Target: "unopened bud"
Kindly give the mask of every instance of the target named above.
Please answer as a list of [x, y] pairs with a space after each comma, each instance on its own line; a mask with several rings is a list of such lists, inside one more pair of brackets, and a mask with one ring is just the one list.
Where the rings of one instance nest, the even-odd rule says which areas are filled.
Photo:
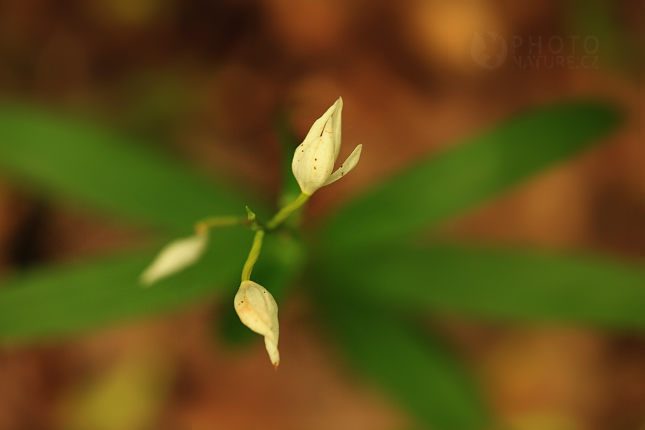
[[139, 279], [144, 286], [149, 286], [161, 279], [182, 270], [198, 261], [206, 249], [208, 239], [208, 235], [205, 231], [192, 236], [176, 240], [166, 245], [159, 253], [155, 259], [142, 274]]
[[277, 303], [269, 291], [262, 286], [252, 281], [247, 280], [242, 282], [234, 300], [235, 309], [242, 323], [255, 332], [264, 336], [266, 348], [273, 366], [277, 369], [280, 359], [277, 345], [279, 336], [278, 309]]

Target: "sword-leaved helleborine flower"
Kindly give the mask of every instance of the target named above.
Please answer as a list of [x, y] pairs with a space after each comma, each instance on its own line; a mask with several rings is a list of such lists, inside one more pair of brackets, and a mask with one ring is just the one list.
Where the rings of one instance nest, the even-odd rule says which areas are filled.
[[341, 166], [333, 173], [333, 168], [339, 154], [341, 143], [341, 117], [343, 105], [342, 98], [339, 98], [313, 125], [303, 142], [296, 149], [292, 163], [293, 173], [303, 193], [310, 196], [317, 190], [338, 180], [354, 168], [359, 161], [362, 145], [358, 145]]
[[242, 282], [234, 300], [234, 307], [242, 323], [255, 332], [264, 336], [266, 348], [272, 363], [277, 370], [279, 364], [280, 358], [277, 345], [279, 336], [278, 309], [277, 303], [269, 291], [262, 286], [252, 281], [248, 280]]

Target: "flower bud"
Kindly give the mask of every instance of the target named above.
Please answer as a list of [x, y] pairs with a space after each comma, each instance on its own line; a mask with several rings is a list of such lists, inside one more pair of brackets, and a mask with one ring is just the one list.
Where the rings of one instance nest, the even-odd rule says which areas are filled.
[[296, 149], [292, 163], [292, 171], [303, 193], [310, 195], [323, 186], [328, 185], [339, 179], [354, 168], [359, 161], [362, 145], [358, 145], [347, 159], [336, 172], [332, 172], [340, 150], [341, 142], [341, 119], [343, 104], [342, 98], [339, 98], [313, 125], [303, 142]]
[[189, 237], [176, 240], [166, 245], [159, 253], [155, 259], [141, 275], [140, 280], [144, 286], [149, 286], [161, 279], [182, 270], [198, 261], [206, 249], [208, 238], [207, 232], [203, 232]]
[[278, 310], [277, 304], [270, 292], [260, 285], [252, 281], [243, 281], [235, 297], [234, 302], [235, 309], [242, 323], [255, 332], [264, 336], [266, 348], [273, 366], [277, 369], [280, 360], [279, 353], [277, 348], [279, 335]]

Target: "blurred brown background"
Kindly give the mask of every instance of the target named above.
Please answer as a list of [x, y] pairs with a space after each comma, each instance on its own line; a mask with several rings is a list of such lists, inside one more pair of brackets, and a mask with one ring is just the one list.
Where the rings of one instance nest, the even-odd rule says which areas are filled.
[[[371, 182], [381, 180], [421, 156], [433, 153], [527, 108], [573, 97], [600, 98], [622, 107], [627, 117], [624, 126], [601, 146], [539, 177], [475, 212], [445, 226], [441, 234], [467, 240], [599, 253], [634, 262], [645, 257], [645, 121], [642, 62], [645, 11], [641, 1], [587, 2], [484, 0], [368, 0], [0, 0], [0, 98], [33, 101], [56, 110], [74, 112], [163, 147], [207, 175], [222, 177], [274, 200], [278, 194], [280, 155], [271, 117], [281, 108], [290, 114], [300, 136], [340, 94], [345, 100], [342, 160], [359, 143], [365, 144], [361, 163], [348, 180], [318, 191], [307, 212], [313, 222]], [[231, 351], [214, 340], [210, 317], [219, 313], [211, 305], [43, 345], [4, 348], [0, 353], [0, 429], [166, 429], [369, 430], [405, 428], [409, 418], [381, 392], [353, 375], [309, 312], [307, 302], [296, 299], [281, 305], [281, 368], [276, 374], [268, 364], [260, 341], [249, 350]], [[645, 430], [645, 338], [641, 335], [572, 327], [501, 325], [455, 317], [440, 321], [441, 328], [473, 366], [501, 424], [515, 430]], [[72, 260], [142, 244], [141, 232], [75, 208], [38, 200], [20, 185], [0, 176], [0, 277], [38, 264]], [[506, 42], [506, 59], [489, 71], [473, 51], [474, 38], [491, 30]], [[572, 57], [561, 67], [535, 63], [538, 57], [557, 61], [558, 56]], [[561, 53], [548, 43], [554, 36], [565, 43]], [[497, 45], [485, 45], [494, 61], [501, 52]], [[582, 44], [590, 36], [598, 42], [598, 49]]]

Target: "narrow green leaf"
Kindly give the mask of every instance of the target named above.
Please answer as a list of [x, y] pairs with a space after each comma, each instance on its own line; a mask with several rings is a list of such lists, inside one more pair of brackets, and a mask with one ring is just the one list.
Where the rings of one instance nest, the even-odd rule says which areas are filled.
[[257, 208], [257, 204], [234, 195], [221, 187], [200, 179], [194, 173], [138, 142], [123, 137], [83, 121], [38, 110], [12, 105], [0, 106], [0, 170], [54, 196], [77, 200], [86, 205], [134, 220], [183, 231], [190, 229], [196, 220], [209, 216], [243, 214], [245, 203]]
[[421, 335], [403, 323], [389, 317], [386, 313], [369, 310], [360, 302], [349, 303], [337, 301], [328, 303], [329, 318], [343, 346], [343, 350], [359, 371], [384, 388], [425, 426], [435, 429], [448, 430], [478, 430], [486, 428], [489, 418], [475, 383], [456, 357], [437, 341]]
[[618, 113], [613, 109], [602, 105], [586, 103], [569, 103], [541, 109], [514, 119], [487, 133], [475, 137], [411, 168], [391, 180], [380, 184], [355, 199], [333, 217], [321, 231], [319, 245], [325, 244], [329, 254], [346, 255], [387, 241], [406, 236], [470, 209], [534, 174], [582, 150], [614, 128], [618, 121]]
[[339, 295], [349, 295], [395, 307], [420, 311], [431, 310], [493, 317], [497, 318], [582, 323], [618, 328], [645, 330], [645, 313], [642, 308], [645, 301], [645, 269], [592, 258], [556, 256], [543, 253], [476, 249], [453, 246], [433, 246], [424, 248], [392, 247], [378, 251], [365, 252], [342, 265], [321, 263], [319, 267], [326, 267], [315, 277], [328, 276], [328, 287]]
[[21, 342], [35, 340], [45, 337], [59, 336], [81, 331], [114, 322], [170, 310], [209, 297], [228, 289], [236, 289], [239, 284], [240, 271], [252, 239], [252, 233], [241, 227], [212, 232], [210, 248], [201, 262], [148, 288], [142, 288], [138, 281], [140, 274], [153, 259], [157, 251], [127, 256], [115, 257], [88, 264], [78, 264], [36, 269], [3, 282], [0, 291], [0, 339]]

